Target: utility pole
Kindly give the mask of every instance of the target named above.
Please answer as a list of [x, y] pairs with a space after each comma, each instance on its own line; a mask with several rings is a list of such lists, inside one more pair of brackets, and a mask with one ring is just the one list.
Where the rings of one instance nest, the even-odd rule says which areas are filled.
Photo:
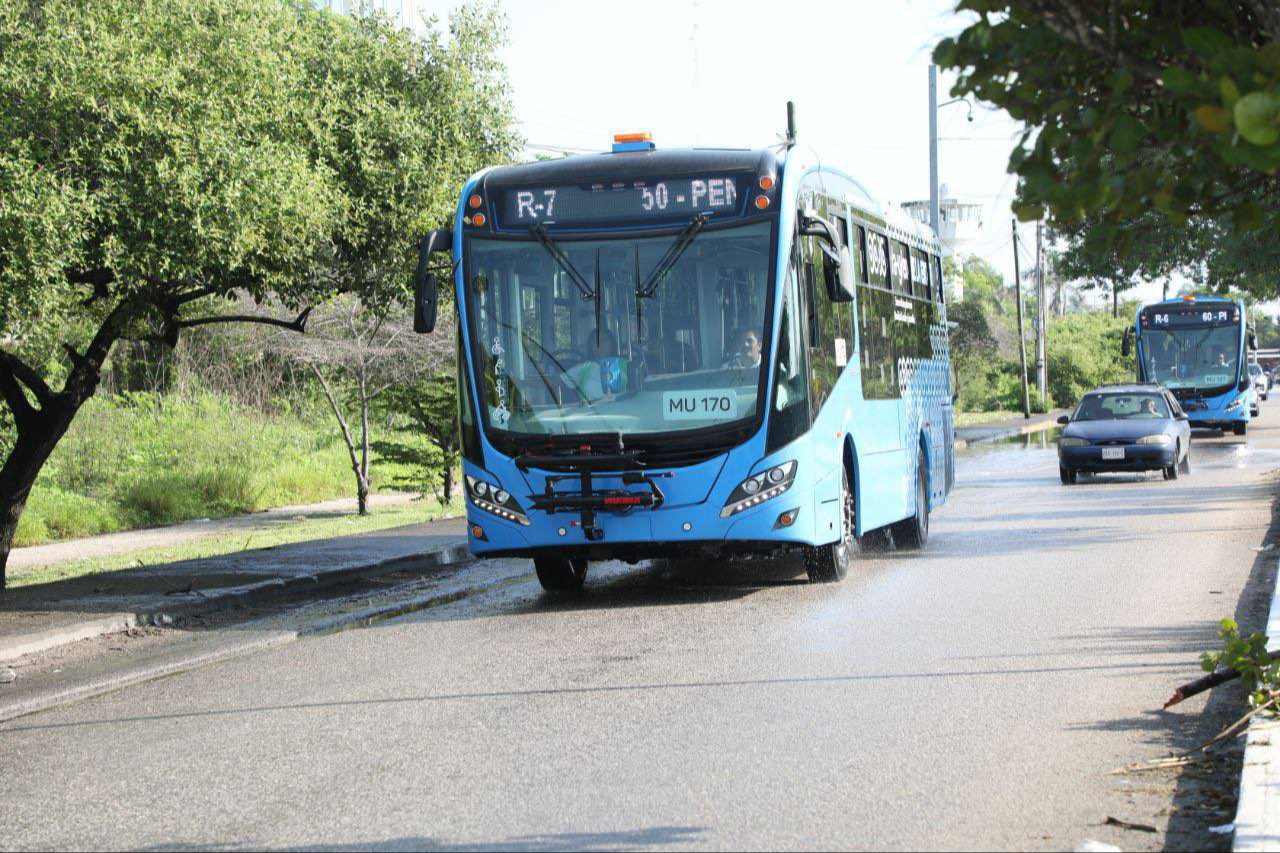
[[929, 133], [930, 137], [929, 150], [930, 176], [930, 224], [935, 233], [940, 235], [939, 191], [938, 168], [937, 95], [937, 66], [930, 63], [928, 71], [929, 111]]
[[1037, 304], [1037, 386], [1043, 404], [1047, 405], [1047, 321], [1045, 280], [1043, 270], [1042, 224], [1037, 220], [1036, 231], [1036, 270]]
[[1015, 217], [1012, 221], [1012, 228], [1015, 271], [1015, 289], [1017, 312], [1017, 321], [1023, 396], [1023, 410], [1025, 420], [1030, 418], [1028, 375], [1027, 371], [1023, 317], [1023, 308], [1018, 249], [1018, 240], [1017, 221]]

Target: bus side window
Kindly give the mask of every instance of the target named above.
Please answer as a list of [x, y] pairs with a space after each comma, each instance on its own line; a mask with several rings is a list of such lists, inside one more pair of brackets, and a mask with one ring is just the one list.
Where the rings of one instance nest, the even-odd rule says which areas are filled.
[[787, 273], [774, 360], [774, 394], [767, 432], [767, 452], [773, 452], [804, 434], [809, 428], [808, 363], [803, 331], [804, 325], [800, 295], [801, 290], [796, 265], [791, 264]]
[[934, 300], [939, 303], [943, 303], [945, 299], [944, 286], [941, 262], [939, 256], [933, 254], [930, 258], [932, 269], [932, 277], [934, 288]]
[[861, 332], [862, 390], [864, 399], [895, 399], [898, 395], [894, 358], [891, 339], [894, 310], [894, 295], [886, 289], [865, 285], [858, 285], [859, 328]]
[[894, 239], [890, 244], [890, 258], [892, 289], [895, 293], [901, 293], [907, 296], [911, 294], [909, 251], [904, 243]]
[[855, 270], [855, 276], [857, 280], [862, 283], [869, 283], [868, 272], [867, 245], [867, 236], [866, 229], [859, 225], [856, 229], [855, 251], [857, 252]]

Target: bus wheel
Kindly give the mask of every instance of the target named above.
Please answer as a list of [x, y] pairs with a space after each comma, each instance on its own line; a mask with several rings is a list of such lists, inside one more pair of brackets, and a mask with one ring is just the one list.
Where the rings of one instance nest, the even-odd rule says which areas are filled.
[[855, 539], [856, 521], [855, 516], [856, 508], [854, 496], [849, 484], [847, 468], [842, 465], [841, 537], [835, 543], [804, 548], [805, 566], [810, 582], [815, 583], [831, 583], [841, 581], [847, 574], [850, 556]]
[[1238, 421], [1233, 424], [1233, 433], [1237, 436], [1242, 436], [1246, 435], [1247, 429], [1247, 422]]
[[582, 590], [587, 572], [587, 560], [583, 558], [558, 558], [543, 557], [533, 559], [539, 582], [546, 592], [569, 592]]
[[895, 544], [899, 547], [915, 549], [923, 548], [927, 543], [929, 532], [929, 500], [926, 456], [921, 452], [918, 463], [916, 512], [912, 517], [895, 523], [891, 527]]

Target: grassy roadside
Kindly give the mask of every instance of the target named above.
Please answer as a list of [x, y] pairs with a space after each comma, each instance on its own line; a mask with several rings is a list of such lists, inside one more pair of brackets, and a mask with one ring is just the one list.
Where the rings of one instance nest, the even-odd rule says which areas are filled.
[[134, 568], [143, 568], [187, 560], [202, 559], [295, 543], [364, 533], [462, 515], [464, 511], [461, 499], [457, 497], [450, 505], [442, 506], [434, 498], [378, 509], [363, 518], [354, 513], [333, 517], [305, 519], [279, 518], [264, 519], [262, 526], [230, 532], [212, 534], [207, 537], [176, 543], [171, 546], [146, 548], [124, 554], [10, 571], [7, 581], [11, 587], [21, 587]]
[[999, 410], [987, 412], [964, 412], [955, 414], [955, 427], [960, 428], [984, 423], [1014, 419], [1023, 417], [1022, 412], [1016, 411]]
[[[42, 472], [19, 524], [15, 545], [22, 547], [205, 518], [221, 518], [281, 506], [311, 503], [354, 495], [354, 481], [346, 450], [332, 423], [320, 413], [283, 410], [265, 413], [208, 393], [164, 398], [149, 393], [91, 399]], [[375, 491], [409, 472], [406, 467], [375, 459], [371, 474]], [[392, 437], [396, 432], [387, 430], [379, 437]]]

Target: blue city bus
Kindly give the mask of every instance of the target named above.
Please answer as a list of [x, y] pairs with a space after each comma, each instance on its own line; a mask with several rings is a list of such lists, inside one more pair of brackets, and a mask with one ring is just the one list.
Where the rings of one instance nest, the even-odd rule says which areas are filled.
[[[1142, 306], [1137, 313], [1132, 331], [1136, 333], [1137, 376], [1140, 381], [1160, 383], [1172, 391], [1194, 427], [1229, 430], [1245, 436], [1253, 407], [1253, 383], [1247, 369], [1247, 355], [1253, 339], [1247, 323], [1245, 306], [1237, 301], [1213, 296], [1187, 296]], [[1127, 332], [1123, 349], [1128, 355], [1129, 337]]]
[[589, 561], [725, 557], [797, 548], [813, 582], [839, 581], [858, 545], [924, 546], [931, 512], [943, 503], [954, 482], [953, 423], [948, 337], [938, 241], [932, 231], [900, 212], [887, 212], [856, 180], [799, 150], [661, 150], [639, 135], [619, 138], [611, 152], [483, 170], [465, 183], [452, 228], [435, 231], [422, 239], [417, 284], [417, 331], [431, 330], [437, 309], [433, 254], [448, 252], [456, 293], [459, 411], [470, 548], [477, 557], [530, 556], [547, 590], [580, 589]]

